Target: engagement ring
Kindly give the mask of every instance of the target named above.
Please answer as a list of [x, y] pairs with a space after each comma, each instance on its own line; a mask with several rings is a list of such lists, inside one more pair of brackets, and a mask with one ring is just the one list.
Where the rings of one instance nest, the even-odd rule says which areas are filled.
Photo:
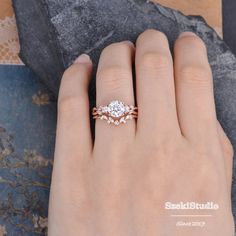
[[120, 123], [125, 123], [128, 121], [126, 120], [131, 120], [138, 117], [138, 108], [132, 105], [127, 105], [120, 101], [116, 100], [115, 100], [111, 102], [106, 106], [104, 106], [94, 107], [92, 111], [93, 118], [96, 119], [106, 120], [109, 124], [111, 123], [117, 125], [122, 124]]

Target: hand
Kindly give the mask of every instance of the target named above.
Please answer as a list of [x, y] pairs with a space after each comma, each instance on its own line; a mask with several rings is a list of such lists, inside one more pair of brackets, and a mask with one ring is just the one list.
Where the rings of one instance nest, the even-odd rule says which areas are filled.
[[[231, 187], [233, 150], [229, 141], [217, 120], [214, 101], [212, 73], [208, 62], [206, 47], [199, 37], [189, 32], [180, 35], [175, 44], [173, 61], [166, 36], [162, 33], [155, 30], [147, 30], [139, 36], [135, 46], [128, 41], [111, 44], [101, 53], [97, 74], [97, 106], [106, 105], [113, 100], [120, 100], [129, 105], [135, 104], [132, 68], [134, 61], [136, 69], [136, 86], [138, 113], [138, 119], [116, 126], [103, 120], [96, 120], [95, 143], [92, 142], [89, 118], [89, 104], [87, 91], [92, 69], [92, 63], [86, 55], [80, 56], [70, 68], [66, 70], [62, 80], [58, 104], [58, 121], [55, 156], [49, 208], [49, 236], [194, 236], [233, 236], [234, 228], [231, 206]], [[173, 204], [190, 202], [201, 203], [211, 202], [219, 206], [219, 210], [166, 210], [167, 201]], [[181, 226], [177, 223], [205, 222], [204, 226]]]

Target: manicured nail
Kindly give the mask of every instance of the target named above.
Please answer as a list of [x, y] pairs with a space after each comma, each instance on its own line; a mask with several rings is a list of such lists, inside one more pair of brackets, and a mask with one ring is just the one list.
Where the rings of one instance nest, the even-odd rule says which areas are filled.
[[81, 63], [82, 64], [91, 63], [91, 59], [90, 59], [89, 55], [85, 54], [81, 54], [74, 62], [75, 63]]
[[184, 32], [180, 34], [179, 37], [180, 38], [194, 36], [196, 36], [196, 34], [192, 32]]

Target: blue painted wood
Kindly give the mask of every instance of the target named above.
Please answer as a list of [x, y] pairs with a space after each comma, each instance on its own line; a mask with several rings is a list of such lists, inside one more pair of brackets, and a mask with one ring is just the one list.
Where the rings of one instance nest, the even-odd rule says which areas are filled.
[[45, 225], [47, 218], [48, 199], [49, 193], [50, 178], [52, 167], [52, 161], [54, 149], [56, 118], [56, 103], [52, 98], [49, 92], [34, 74], [24, 66], [0, 66], [0, 232], [5, 228], [7, 235], [18, 236], [23, 236], [45, 235]]

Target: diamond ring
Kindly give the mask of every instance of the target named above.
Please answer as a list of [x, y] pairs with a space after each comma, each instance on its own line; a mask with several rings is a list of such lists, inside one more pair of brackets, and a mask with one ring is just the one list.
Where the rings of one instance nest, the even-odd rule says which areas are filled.
[[111, 101], [107, 106], [104, 106], [94, 107], [92, 111], [93, 119], [95, 119], [106, 120], [109, 125], [111, 123], [115, 125], [120, 125], [121, 123], [125, 123], [128, 121], [126, 120], [131, 120], [138, 117], [138, 108], [132, 105], [127, 105], [120, 101], [116, 100], [113, 100], [115, 101]]

